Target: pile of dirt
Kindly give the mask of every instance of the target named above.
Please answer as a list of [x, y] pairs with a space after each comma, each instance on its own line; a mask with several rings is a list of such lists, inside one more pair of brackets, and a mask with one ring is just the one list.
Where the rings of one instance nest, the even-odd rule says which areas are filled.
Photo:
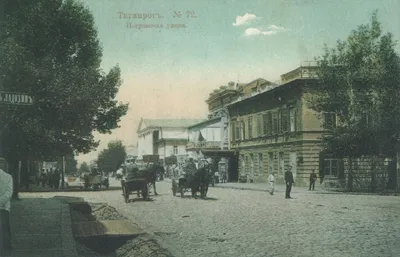
[[[77, 245], [77, 250], [80, 257], [129, 257], [133, 256], [148, 257], [160, 256], [161, 257], [173, 257], [168, 251], [160, 246], [157, 241], [148, 234], [144, 233], [143, 234], [129, 238], [125, 236], [117, 237], [99, 237], [84, 239], [76, 239]], [[100, 220], [127, 220], [127, 218], [122, 215], [114, 208], [105, 203], [81, 203], [79, 204], [71, 204], [71, 214], [72, 222], [75, 223]], [[85, 204], [88, 206], [83, 208]]]

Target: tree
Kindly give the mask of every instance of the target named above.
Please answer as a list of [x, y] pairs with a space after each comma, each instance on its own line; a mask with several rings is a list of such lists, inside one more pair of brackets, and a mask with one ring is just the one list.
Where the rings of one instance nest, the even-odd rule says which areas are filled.
[[66, 155], [65, 158], [65, 169], [66, 173], [70, 174], [74, 174], [77, 173], [77, 161], [75, 159], [74, 155]]
[[80, 166], [78, 172], [80, 173], [78, 174], [89, 173], [90, 171], [89, 165], [85, 162], [83, 162]]
[[337, 127], [332, 128], [323, 138], [325, 149], [339, 156], [348, 158], [350, 168], [349, 172], [348, 189], [352, 191], [352, 158], [365, 155], [386, 156], [394, 157], [400, 139], [400, 108], [397, 103], [400, 96], [400, 66], [399, 58], [394, 49], [395, 44], [390, 33], [382, 34], [382, 29], [375, 10], [372, 16], [371, 24], [360, 26], [350, 34], [346, 41], [338, 41], [336, 47], [331, 49], [325, 46], [324, 53], [321, 57], [317, 58], [319, 84], [315, 87], [309, 88], [308, 101], [309, 107], [314, 110], [323, 118], [324, 113], [332, 113], [336, 115], [339, 122]]
[[116, 140], [118, 141], [113, 141], [108, 144], [108, 148], [101, 151], [98, 156], [97, 163], [98, 166], [100, 170], [107, 172], [112, 172], [117, 170], [125, 160], [127, 155], [126, 151], [126, 147], [122, 144], [122, 141]]
[[93, 132], [108, 133], [117, 128], [121, 118], [128, 110], [128, 104], [118, 103], [115, 98], [121, 83], [119, 66], [115, 66], [106, 74], [100, 68], [102, 53], [92, 14], [82, 4], [72, 0], [59, 0], [15, 1], [7, 0], [5, 18], [1, 23], [0, 40], [0, 90], [27, 93], [36, 100], [33, 106], [20, 107], [10, 106], [0, 109], [0, 117], [7, 126], [2, 128], [0, 139], [4, 156], [9, 160], [11, 170], [16, 170], [18, 160], [29, 159], [43, 159], [65, 155], [72, 150], [76, 153], [88, 153], [99, 145], [94, 139]]

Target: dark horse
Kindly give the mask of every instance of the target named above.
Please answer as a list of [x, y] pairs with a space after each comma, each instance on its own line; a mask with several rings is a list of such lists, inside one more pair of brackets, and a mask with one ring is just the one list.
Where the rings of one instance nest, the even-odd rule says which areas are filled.
[[208, 162], [206, 161], [199, 161], [199, 166], [195, 173], [192, 175], [186, 176], [186, 178], [180, 178], [179, 181], [179, 186], [183, 191], [183, 188], [189, 188], [191, 189], [192, 197], [196, 197], [197, 196], [197, 192], [200, 192], [200, 197], [204, 199], [207, 195], [210, 177], [209, 175], [210, 173], [210, 166]]
[[[158, 164], [152, 164], [146, 167], [142, 167], [140, 170], [140, 174], [141, 173], [143, 177], [146, 181], [149, 186], [154, 188], [154, 193], [157, 197], [158, 194], [156, 190], [156, 182], [159, 177], [165, 173], [165, 170], [163, 166]], [[140, 192], [138, 190], [137, 194], [139, 198], [140, 196]]]

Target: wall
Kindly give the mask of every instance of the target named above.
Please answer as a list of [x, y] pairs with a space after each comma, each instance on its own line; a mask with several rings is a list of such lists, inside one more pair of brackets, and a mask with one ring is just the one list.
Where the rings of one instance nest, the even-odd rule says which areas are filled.
[[179, 129], [167, 128], [163, 128], [161, 133], [160, 135], [160, 139], [163, 138], [163, 139], [174, 138], [178, 138], [187, 139], [188, 137], [188, 133], [186, 129]]
[[141, 135], [138, 136], [138, 156], [146, 155], [149, 154], [153, 154], [153, 143], [152, 132], [146, 132], [145, 134]]
[[196, 142], [198, 141], [199, 133], [200, 132], [206, 141], [221, 141], [222, 138], [221, 131], [222, 122], [223, 121], [219, 120], [214, 123], [202, 126], [196, 127], [191, 128], [188, 133], [189, 133], [189, 141], [192, 142]]

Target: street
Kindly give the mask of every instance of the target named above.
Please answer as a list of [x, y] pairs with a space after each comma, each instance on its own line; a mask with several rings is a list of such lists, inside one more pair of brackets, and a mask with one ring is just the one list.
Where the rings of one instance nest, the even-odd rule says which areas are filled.
[[126, 204], [120, 191], [21, 193], [21, 197], [51, 197], [58, 195], [82, 197], [91, 202], [106, 202], [151, 234], [176, 257], [240, 257], [251, 256], [256, 257], [275, 256], [320, 257], [397, 256], [400, 251], [399, 241], [400, 237], [400, 213], [399, 198], [394, 196], [345, 195], [320, 194], [305, 192], [292, 194], [293, 199], [284, 199], [284, 191], [272, 196], [265, 192], [232, 189], [210, 188], [208, 195], [211, 199], [205, 200], [188, 198], [173, 197], [170, 182], [157, 182], [157, 189], [159, 196], [153, 197], [153, 201], [137, 201]]

